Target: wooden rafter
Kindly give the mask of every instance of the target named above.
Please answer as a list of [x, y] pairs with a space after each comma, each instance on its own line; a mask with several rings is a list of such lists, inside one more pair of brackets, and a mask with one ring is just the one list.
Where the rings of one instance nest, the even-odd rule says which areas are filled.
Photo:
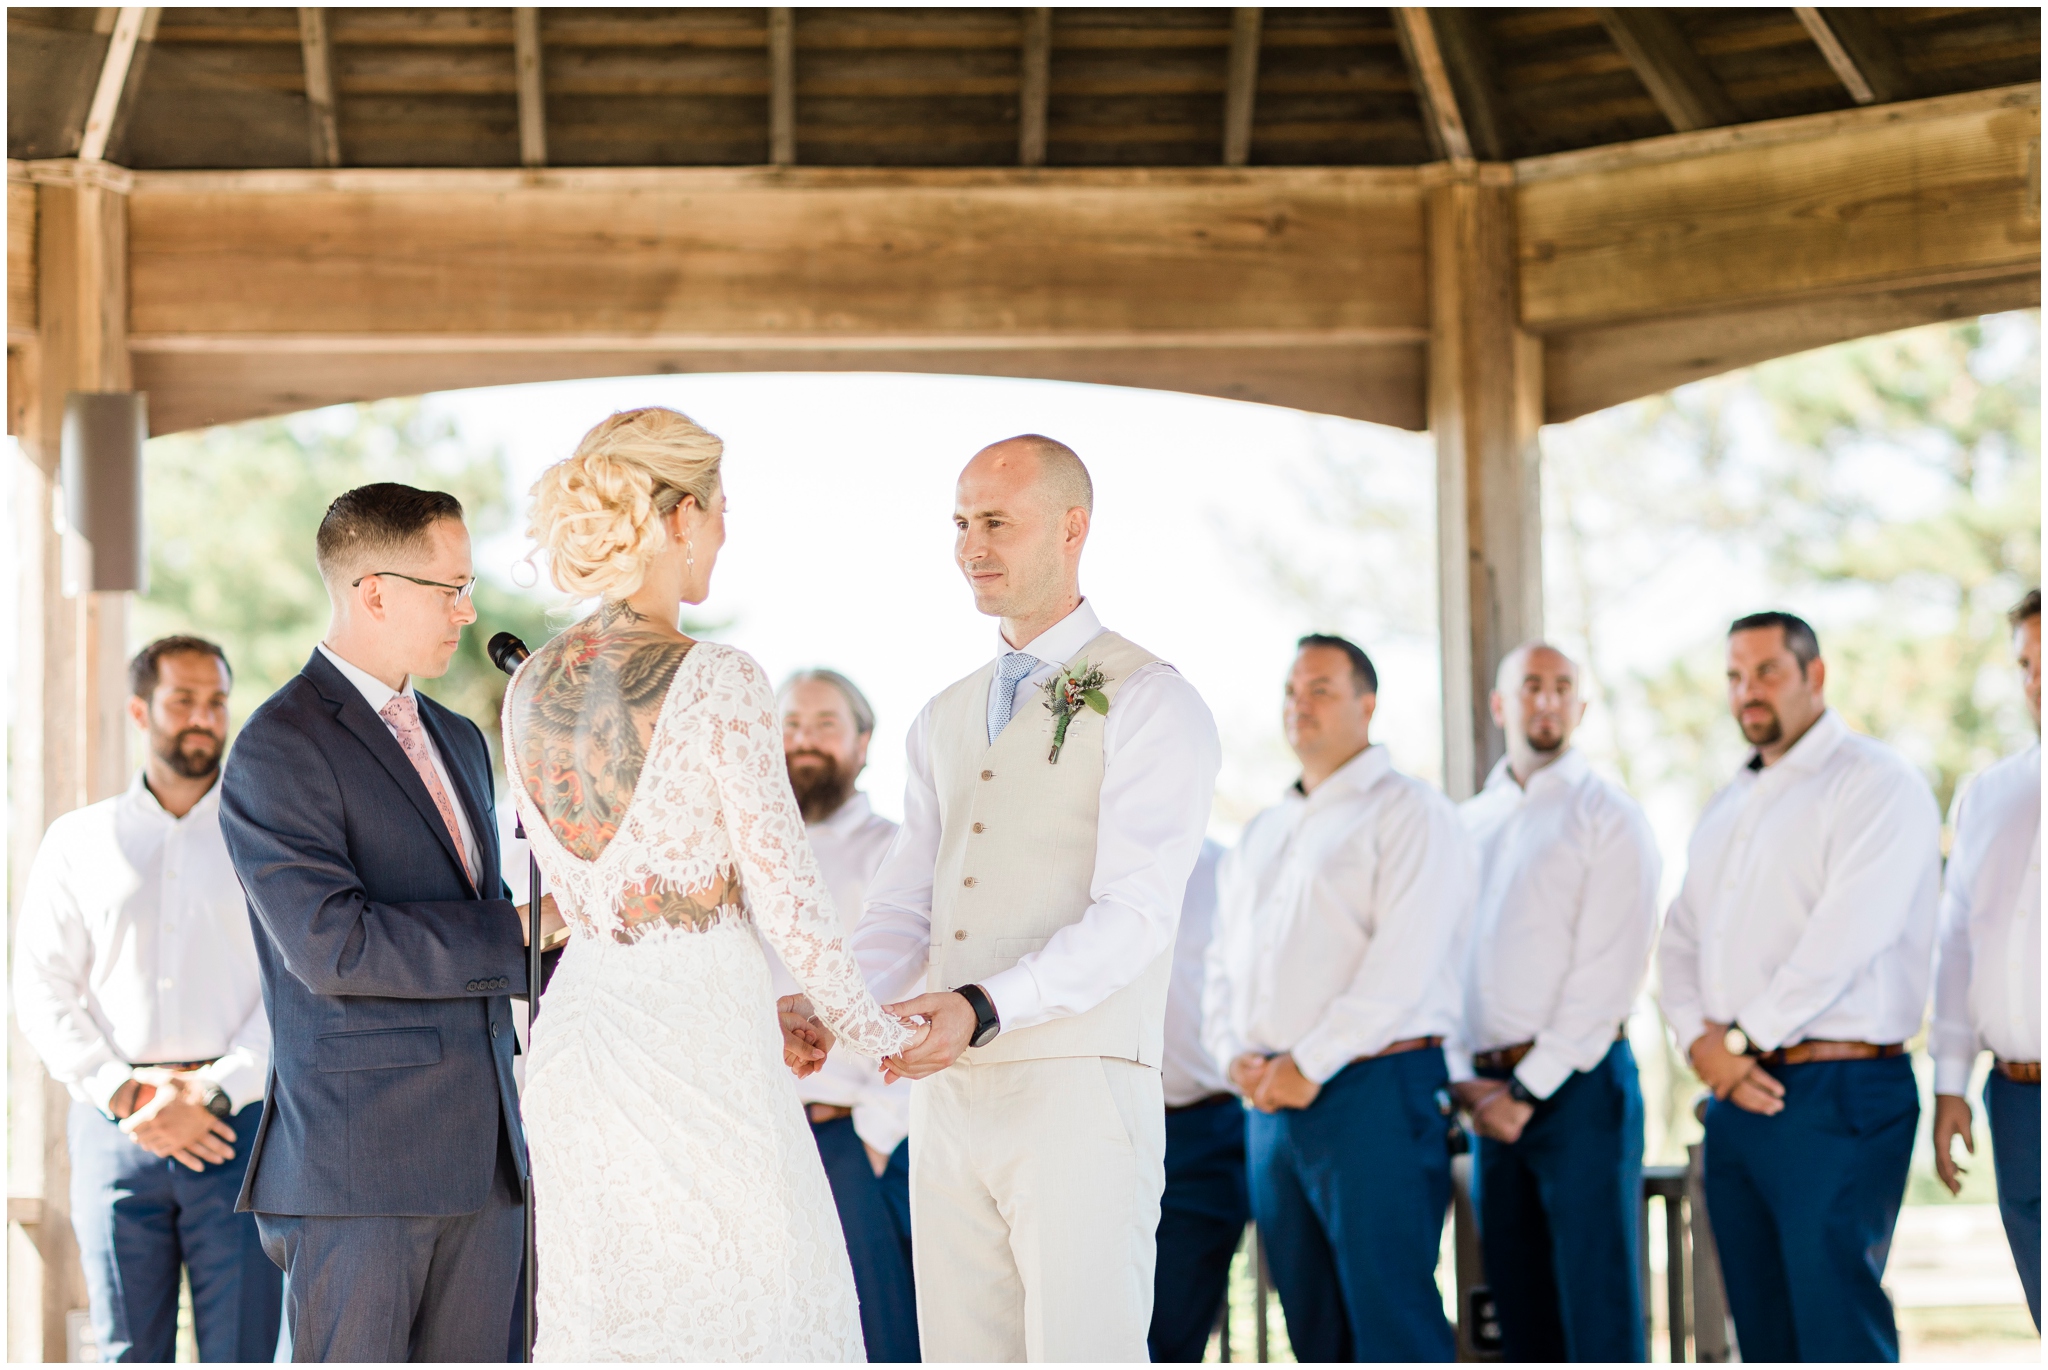
[[547, 163], [546, 129], [541, 46], [538, 8], [514, 8], [515, 64], [522, 166], [541, 167]]
[[1686, 38], [1681, 28], [1668, 11], [1650, 8], [1609, 8], [1596, 11], [1609, 35], [1675, 130], [1685, 132], [1739, 122], [1740, 116], [1724, 88]]
[[124, 7], [119, 10], [88, 112], [77, 155], [81, 162], [102, 162], [115, 126], [123, 96], [128, 88], [131, 64], [152, 11], [146, 7]]
[[1911, 97], [1912, 87], [1895, 45], [1867, 10], [1795, 7], [1798, 18], [1846, 89], [1858, 104], [1888, 103]]
[[767, 33], [770, 74], [770, 163], [777, 166], [792, 166], [796, 160], [794, 44], [793, 15], [791, 8], [769, 8]]
[[1228, 59], [1222, 161], [1225, 166], [1245, 166], [1249, 160], [1258, 72], [1263, 10], [1257, 7], [1239, 7], [1232, 10], [1232, 33]]
[[1441, 54], [1475, 157], [1487, 161], [1507, 160], [1513, 155], [1494, 57], [1478, 10], [1448, 7], [1434, 10], [1431, 16]]
[[1027, 167], [1043, 165], [1046, 158], [1046, 146], [1051, 44], [1051, 8], [1033, 7], [1025, 10], [1019, 89], [1019, 164]]
[[1410, 68], [1431, 140], [1440, 156], [1455, 163], [1474, 160], [1473, 146], [1428, 8], [1420, 7], [1392, 7], [1399, 41]]
[[331, 47], [324, 8], [300, 6], [298, 13], [308, 111], [311, 160], [315, 167], [337, 167], [341, 165]]

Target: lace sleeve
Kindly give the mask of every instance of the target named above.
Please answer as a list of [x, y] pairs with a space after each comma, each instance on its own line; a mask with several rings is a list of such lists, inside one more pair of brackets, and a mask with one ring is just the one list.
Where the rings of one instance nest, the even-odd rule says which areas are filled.
[[883, 1011], [870, 994], [845, 943], [788, 782], [775, 701], [760, 666], [747, 654], [733, 650], [717, 669], [718, 677], [705, 704], [714, 715], [706, 721], [710, 766], [720, 794], [729, 837], [756, 924], [840, 1041], [863, 1056], [884, 1057], [908, 1045], [913, 1033]]

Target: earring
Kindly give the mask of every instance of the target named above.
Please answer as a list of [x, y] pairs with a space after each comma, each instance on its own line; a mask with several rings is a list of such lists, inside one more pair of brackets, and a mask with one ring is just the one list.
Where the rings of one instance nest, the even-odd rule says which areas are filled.
[[686, 567], [694, 568], [694, 553], [693, 540], [686, 537]]

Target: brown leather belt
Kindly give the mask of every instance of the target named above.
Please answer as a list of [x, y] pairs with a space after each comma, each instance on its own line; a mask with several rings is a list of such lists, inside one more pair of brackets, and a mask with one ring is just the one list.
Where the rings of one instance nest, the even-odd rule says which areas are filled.
[[1226, 1103], [1238, 1103], [1238, 1096], [1229, 1092], [1217, 1092], [1205, 1096], [1190, 1103], [1181, 1105], [1167, 1105], [1164, 1112], [1169, 1115], [1217, 1106]]
[[[1533, 1050], [1535, 1043], [1531, 1041], [1473, 1054], [1474, 1072], [1503, 1073], [1511, 1071]], [[1615, 1042], [1627, 1040], [1627, 1031], [1625, 1022], [1616, 1034]]]
[[852, 1107], [817, 1103], [805, 1104], [806, 1115], [812, 1124], [821, 1124], [851, 1117], [853, 1112]]
[[187, 1072], [203, 1068], [216, 1063], [219, 1058], [187, 1062], [172, 1062], [138, 1063], [130, 1068], [134, 1069], [160, 1069], [175, 1072]]
[[1378, 1053], [1353, 1058], [1350, 1063], [1353, 1064], [1441, 1046], [1443, 1039], [1440, 1035], [1433, 1035], [1399, 1040], [1389, 1044]]
[[2041, 1062], [2013, 1062], [2001, 1060], [1994, 1060], [1994, 1069], [2005, 1078], [2014, 1083], [2036, 1085], [2041, 1083]]
[[1855, 1041], [1807, 1040], [1770, 1051], [1753, 1053], [1762, 1065], [1773, 1066], [1892, 1058], [1905, 1054], [1907, 1048], [1903, 1043], [1877, 1044]]

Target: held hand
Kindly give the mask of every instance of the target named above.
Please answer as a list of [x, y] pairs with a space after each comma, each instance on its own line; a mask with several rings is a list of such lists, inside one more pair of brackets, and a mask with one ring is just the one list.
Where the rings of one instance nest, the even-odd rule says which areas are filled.
[[1244, 1053], [1233, 1059], [1228, 1068], [1228, 1077], [1243, 1098], [1249, 1101], [1254, 1098], [1265, 1076], [1269, 1063], [1268, 1058], [1258, 1053]]
[[817, 1016], [807, 998], [799, 994], [782, 997], [777, 1003], [778, 1017], [782, 1032], [785, 1063], [799, 1079], [809, 1076], [822, 1067], [835, 1040], [834, 1036]]
[[[541, 932], [543, 949], [549, 949], [567, 927], [552, 893], [544, 893], [541, 902]], [[530, 945], [531, 918], [529, 905], [518, 905], [517, 910], [523, 945]]]
[[1254, 1106], [1264, 1112], [1271, 1113], [1284, 1109], [1299, 1109], [1308, 1107], [1319, 1095], [1321, 1086], [1301, 1074], [1290, 1053], [1281, 1053], [1270, 1060], [1252, 1100]]
[[1758, 1114], [1771, 1116], [1783, 1111], [1784, 1085], [1763, 1070], [1754, 1058], [1728, 1052], [1724, 1040], [1729, 1025], [1708, 1022], [1702, 1035], [1691, 1044], [1688, 1054], [1695, 1071], [1716, 1097]]
[[1505, 1083], [1483, 1079], [1472, 1079], [1451, 1085], [1452, 1094], [1468, 1115], [1472, 1128], [1484, 1137], [1507, 1144], [1517, 1141], [1534, 1111], [1532, 1105], [1514, 1099]]
[[884, 1083], [893, 1083], [897, 1078], [924, 1079], [951, 1065], [966, 1048], [977, 1026], [977, 1014], [962, 995], [951, 991], [918, 996], [910, 1000], [886, 1006], [885, 1011], [903, 1018], [922, 1017], [929, 1029], [915, 1042], [884, 1062]]
[[1953, 1196], [1960, 1193], [1962, 1175], [1969, 1173], [1953, 1158], [1951, 1142], [1960, 1137], [1966, 1150], [1974, 1156], [1973, 1116], [1970, 1105], [1962, 1096], [1937, 1093], [1934, 1097], [1933, 1148], [1937, 1176]]
[[234, 1158], [235, 1131], [226, 1120], [217, 1118], [204, 1106], [204, 1092], [196, 1079], [166, 1071], [146, 1070], [137, 1072], [137, 1078], [155, 1087], [152, 1096], [120, 1123], [121, 1130], [153, 1155], [174, 1159], [197, 1173], [207, 1164], [221, 1164]]

